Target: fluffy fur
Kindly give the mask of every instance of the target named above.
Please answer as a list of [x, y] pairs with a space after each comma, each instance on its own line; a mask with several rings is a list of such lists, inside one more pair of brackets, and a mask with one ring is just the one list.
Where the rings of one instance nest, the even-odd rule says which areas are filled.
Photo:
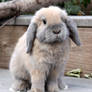
[[54, 6], [51, 6], [47, 8], [43, 8], [36, 12], [36, 13], [32, 19], [30, 24], [27, 30], [24, 34], [18, 41], [14, 51], [11, 58], [10, 63], [10, 70], [14, 80], [12, 87], [12, 90], [15, 91], [22, 91], [30, 89], [29, 92], [45, 92], [45, 90], [49, 91], [50, 92], [57, 92], [60, 90], [65, 88], [65, 83], [64, 85], [63, 80], [65, 65], [69, 55], [70, 45], [70, 38], [78, 45], [80, 45], [80, 42], [77, 30], [77, 26], [76, 25], [73, 21], [74, 20], [70, 19], [65, 11], [59, 8]]

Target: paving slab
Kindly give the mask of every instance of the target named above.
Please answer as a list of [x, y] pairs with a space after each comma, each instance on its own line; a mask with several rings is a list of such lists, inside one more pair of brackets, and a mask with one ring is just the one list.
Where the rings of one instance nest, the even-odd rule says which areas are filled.
[[[92, 92], [92, 79], [76, 78], [70, 77], [65, 77], [64, 79], [66, 83], [69, 87], [67, 90], [63, 90], [60, 92]], [[12, 80], [9, 70], [1, 69], [0, 70], [0, 92], [10, 92], [9, 89], [11, 85], [12, 81]]]

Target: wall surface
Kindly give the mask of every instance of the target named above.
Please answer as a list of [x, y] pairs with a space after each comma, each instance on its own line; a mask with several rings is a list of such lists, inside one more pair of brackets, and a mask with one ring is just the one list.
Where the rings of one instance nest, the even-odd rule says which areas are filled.
[[[66, 71], [72, 70], [73, 69], [80, 68], [82, 69], [84, 73], [92, 73], [92, 28], [78, 28], [79, 30], [79, 34], [82, 42], [82, 46], [81, 47], [77, 47], [73, 42], [72, 45], [70, 54], [70, 58], [68, 62], [66, 67]], [[15, 45], [19, 37], [26, 31], [27, 27], [28, 26], [6, 26], [0, 30], [0, 68], [8, 68], [10, 57], [13, 51]]]
[[12, 54], [14, 47], [15, 46], [18, 39], [26, 30], [28, 28], [25, 26], [6, 26], [0, 30], [0, 68], [8, 68], [8, 66], [11, 54]]

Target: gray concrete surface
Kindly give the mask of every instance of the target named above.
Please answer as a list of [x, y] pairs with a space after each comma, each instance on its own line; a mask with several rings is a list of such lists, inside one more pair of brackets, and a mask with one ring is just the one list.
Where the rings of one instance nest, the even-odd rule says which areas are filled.
[[[92, 27], [92, 16], [70, 16], [76, 23], [78, 27]], [[30, 21], [32, 17], [32, 15], [21, 15], [19, 16], [15, 19], [11, 20], [7, 25], [29, 25]]]
[[[86, 79], [80, 78], [82, 79], [78, 78], [66, 77], [64, 79], [66, 83], [69, 87], [68, 90], [63, 90], [60, 92], [92, 92], [92, 79]], [[10, 84], [11, 86], [12, 80], [10, 74], [8, 70], [0, 69], [0, 92], [10, 92], [9, 90]]]

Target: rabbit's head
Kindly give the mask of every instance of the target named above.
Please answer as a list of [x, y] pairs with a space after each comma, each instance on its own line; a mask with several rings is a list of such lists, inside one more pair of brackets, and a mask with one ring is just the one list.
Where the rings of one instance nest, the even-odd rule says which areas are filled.
[[42, 43], [49, 44], [57, 42], [61, 42], [65, 40], [66, 38], [70, 36], [70, 38], [76, 43], [74, 44], [80, 45], [80, 40], [78, 34], [77, 27], [73, 20], [68, 17], [66, 12], [64, 12], [66, 11], [54, 6], [51, 6], [47, 8], [43, 8], [36, 12], [36, 13], [32, 19], [27, 31], [27, 52], [29, 53], [32, 49], [33, 43], [35, 39], [35, 38]]

